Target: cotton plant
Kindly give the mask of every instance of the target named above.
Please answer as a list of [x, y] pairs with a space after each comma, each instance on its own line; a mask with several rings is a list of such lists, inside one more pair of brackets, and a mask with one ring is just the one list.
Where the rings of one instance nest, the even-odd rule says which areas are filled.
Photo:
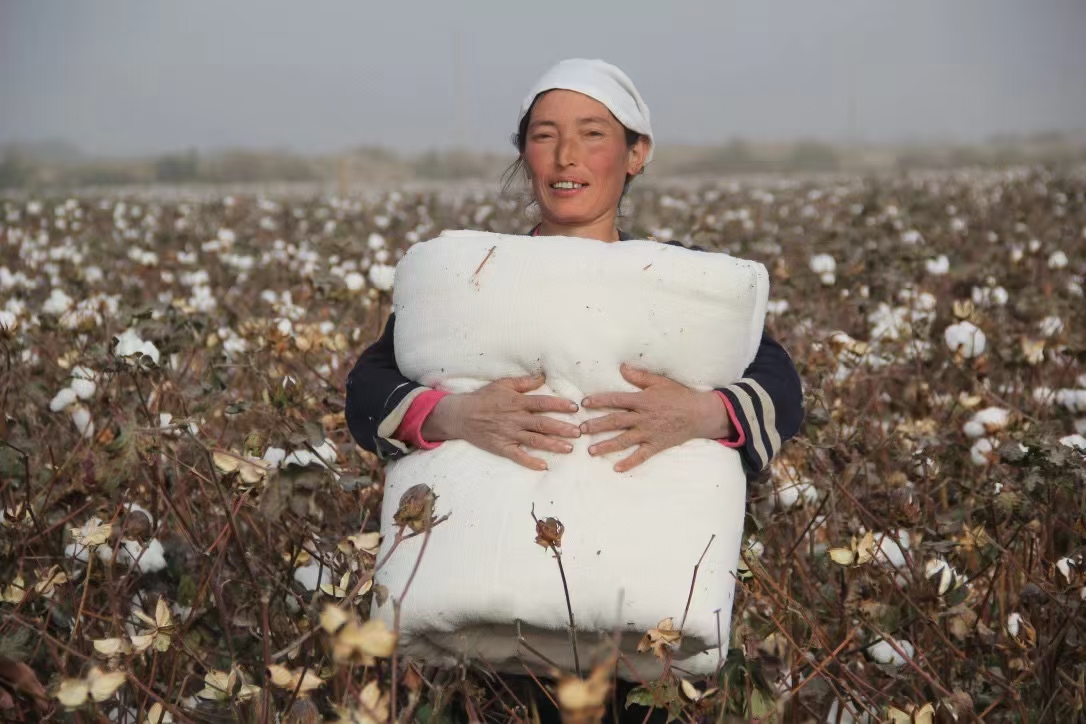
[[68, 385], [57, 392], [51, 400], [49, 406], [51, 412], [66, 413], [79, 433], [85, 438], [89, 439], [94, 437], [95, 427], [90, 411], [82, 402], [90, 399], [95, 395], [97, 375], [91, 369], [81, 366], [74, 368]]
[[770, 502], [775, 509], [785, 511], [798, 507], [817, 503], [819, 497], [818, 490], [809, 479], [801, 474], [795, 466], [778, 458], [771, 465], [772, 489], [770, 497]]
[[368, 275], [368, 279], [372, 287], [383, 292], [387, 292], [391, 291], [394, 285], [395, 277], [395, 267], [384, 264], [375, 264], [369, 268]]
[[866, 647], [864, 651], [873, 662], [892, 668], [900, 668], [906, 665], [907, 660], [915, 658], [916, 650], [912, 643], [904, 639], [884, 638], [880, 638]]
[[142, 355], [148, 358], [157, 366], [160, 358], [160, 352], [152, 342], [143, 340], [134, 328], [129, 328], [116, 337], [112, 352], [116, 357], [130, 361], [138, 360]]
[[985, 286], [974, 286], [971, 291], [970, 297], [975, 305], [982, 308], [999, 307], [1005, 306], [1009, 300], [1009, 294], [1005, 288], [997, 283], [994, 278], [988, 277], [985, 281]]
[[836, 262], [832, 255], [823, 253], [814, 255], [809, 259], [809, 266], [812, 272], [819, 276], [821, 283], [826, 286], [833, 286], [836, 282]]
[[984, 332], [970, 321], [962, 320], [947, 327], [944, 332], [944, 340], [947, 346], [954, 355], [966, 359], [976, 358], [983, 354], [987, 345], [987, 338]]
[[995, 407], [987, 407], [975, 413], [970, 420], [963, 425], [963, 431], [969, 438], [978, 438], [999, 433], [1007, 428], [1011, 419], [1011, 412], [1005, 408]]
[[1062, 334], [1065, 328], [1064, 323], [1060, 317], [1056, 315], [1050, 315], [1042, 319], [1038, 326], [1039, 331], [1042, 337], [1049, 338]]

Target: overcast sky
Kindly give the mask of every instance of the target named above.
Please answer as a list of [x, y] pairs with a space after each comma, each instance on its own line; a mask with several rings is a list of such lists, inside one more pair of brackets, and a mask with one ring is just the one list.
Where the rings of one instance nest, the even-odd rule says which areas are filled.
[[51, 0], [0, 0], [0, 141], [64, 138], [93, 153], [131, 154], [182, 148], [275, 147], [322, 153], [362, 145], [382, 145], [406, 151], [457, 146], [506, 150], [522, 96], [549, 66], [564, 57], [599, 57], [621, 66], [633, 79], [650, 107], [658, 142], [712, 143], [730, 139], [781, 140], [809, 137], [834, 141], [981, 140], [994, 134], [1086, 129], [1086, 3], [1082, 0], [911, 0], [891, 3], [874, 0], [706, 1], [478, 0], [472, 2], [219, 0], [62, 2]]

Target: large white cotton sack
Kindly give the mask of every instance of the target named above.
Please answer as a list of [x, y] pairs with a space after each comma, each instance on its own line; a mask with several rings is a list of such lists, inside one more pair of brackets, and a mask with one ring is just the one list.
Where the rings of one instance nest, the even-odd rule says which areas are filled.
[[[547, 461], [548, 471], [532, 471], [461, 441], [450, 441], [431, 451], [417, 451], [388, 465], [382, 518], [384, 558], [395, 539], [393, 518], [402, 494], [413, 485], [427, 483], [438, 496], [436, 514], [450, 514], [433, 532], [401, 610], [401, 642], [408, 653], [438, 662], [480, 656], [500, 670], [523, 671], [519, 660], [542, 672], [548, 667], [516, 642], [517, 624], [530, 645], [564, 668], [573, 669], [566, 600], [554, 554], [536, 544], [532, 508], [539, 518], [556, 517], [566, 526], [561, 551], [582, 654], [618, 627], [624, 632], [623, 647], [637, 674], [622, 668], [624, 678], [658, 675], [662, 664], [649, 653], [634, 653], [639, 637], [664, 618], [682, 619], [696, 562], [712, 539], [698, 573], [674, 666], [694, 672], [710, 672], [718, 662], [718, 640], [726, 651], [745, 506], [745, 477], [737, 451], [710, 440], [694, 440], [660, 453], [628, 473], [615, 473], [612, 466], [634, 449], [593, 459], [586, 448], [615, 432], [578, 438], [570, 455], [529, 451]], [[604, 242], [562, 237], [530, 237], [459, 231], [413, 246], [397, 267], [394, 296], [396, 362], [406, 377], [455, 393], [475, 390], [498, 378], [544, 372], [548, 382], [535, 393], [557, 395], [578, 402], [588, 393], [636, 390], [618, 372], [621, 362], [660, 373], [701, 391], [721, 387], [739, 379], [759, 347], [768, 296], [768, 275], [761, 264], [649, 241]], [[376, 576], [391, 596], [373, 612], [393, 624], [393, 600], [400, 598], [420, 551], [422, 535], [404, 541]], [[606, 412], [583, 410], [556, 418], [576, 423]]]

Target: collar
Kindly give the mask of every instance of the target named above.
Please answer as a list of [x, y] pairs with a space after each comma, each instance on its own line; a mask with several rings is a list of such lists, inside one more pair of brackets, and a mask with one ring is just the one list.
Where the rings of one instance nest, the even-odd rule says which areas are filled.
[[[630, 240], [634, 237], [620, 229], [619, 230], [619, 241], [625, 241]], [[530, 235], [533, 236], [538, 236], [541, 228], [541, 224], [538, 224], [531, 230]]]

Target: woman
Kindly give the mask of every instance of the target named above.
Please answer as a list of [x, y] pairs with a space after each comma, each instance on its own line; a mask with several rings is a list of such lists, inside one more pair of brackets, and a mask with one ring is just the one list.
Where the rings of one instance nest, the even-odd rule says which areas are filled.
[[[592, 456], [629, 449], [633, 452], [615, 465], [617, 472], [629, 470], [662, 450], [699, 438], [715, 439], [739, 450], [749, 475], [764, 469], [787, 440], [797, 432], [803, 413], [800, 379], [786, 351], [765, 333], [756, 356], [740, 381], [710, 393], [697, 392], [662, 376], [624, 366], [622, 376], [641, 390], [637, 392], [600, 394], [578, 401], [528, 393], [545, 383], [543, 376], [497, 380], [473, 393], [449, 394], [427, 388], [403, 376], [397, 368], [394, 346], [395, 315], [391, 315], [380, 339], [363, 352], [347, 379], [346, 418], [352, 434], [361, 446], [383, 458], [396, 458], [415, 448], [430, 449], [449, 439], [461, 439], [533, 469], [545, 469], [545, 462], [529, 453], [530, 448], [566, 454], [573, 447], [565, 440], [587, 434], [621, 430], [620, 434], [589, 449]], [[520, 156], [513, 169], [523, 169], [543, 218], [532, 235], [572, 236], [611, 242], [631, 238], [617, 228], [618, 206], [632, 179], [643, 172], [654, 151], [648, 109], [630, 80], [619, 68], [601, 61], [576, 59], [561, 62], [543, 77], [522, 104], [515, 142]], [[616, 411], [575, 426], [539, 413], [576, 411], [578, 403], [590, 408], [612, 408]]]
[[[528, 393], [545, 383], [543, 376], [498, 380], [472, 393], [448, 394], [427, 388], [401, 375], [395, 359], [393, 314], [380, 339], [364, 351], [347, 380], [346, 418], [357, 443], [383, 458], [396, 458], [415, 448], [430, 449], [449, 439], [460, 439], [539, 471], [547, 466], [530, 449], [564, 453], [573, 450], [567, 439], [609, 430], [621, 433], [588, 449], [593, 456], [628, 449], [633, 451], [614, 466], [620, 472], [633, 468], [660, 451], [700, 437], [738, 448], [749, 475], [764, 469], [786, 440], [796, 434], [803, 414], [800, 379], [785, 349], [764, 333], [758, 353], [740, 381], [716, 391], [698, 392], [660, 375], [625, 367], [620, 372], [640, 391], [597, 394], [579, 401]], [[569, 60], [558, 64], [541, 79], [522, 105], [515, 142], [520, 156], [514, 168], [524, 170], [543, 218], [532, 235], [576, 236], [608, 243], [631, 238], [617, 228], [618, 206], [632, 179], [642, 173], [653, 152], [648, 110], [629, 78], [617, 68], [601, 61]], [[575, 427], [540, 413], [576, 411], [578, 405], [615, 410]], [[557, 721], [557, 711], [544, 698], [531, 695], [533, 683], [526, 679], [509, 683], [537, 701], [543, 721]], [[644, 708], [622, 709], [631, 684], [619, 684], [614, 697], [621, 720], [644, 721]]]

